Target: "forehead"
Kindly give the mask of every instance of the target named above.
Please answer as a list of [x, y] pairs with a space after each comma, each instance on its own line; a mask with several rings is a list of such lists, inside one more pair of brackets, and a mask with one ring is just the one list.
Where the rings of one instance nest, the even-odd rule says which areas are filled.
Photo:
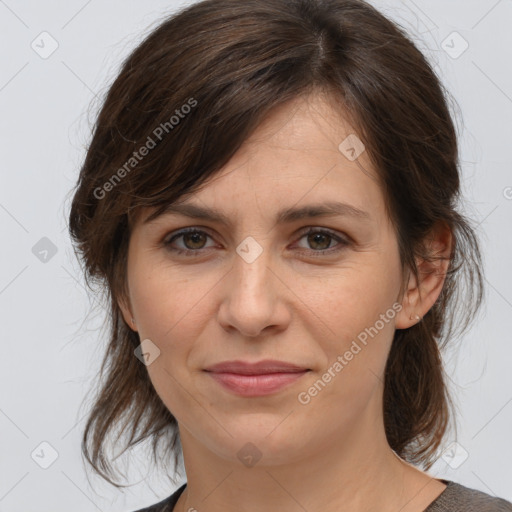
[[[333, 96], [318, 92], [295, 98], [274, 108], [263, 120], [250, 136], [246, 139], [237, 153], [228, 165], [228, 169], [233, 168], [244, 159], [256, 154], [258, 156], [277, 151], [281, 152], [281, 159], [285, 159], [287, 149], [290, 159], [300, 160], [310, 155], [317, 160], [323, 155], [344, 156], [343, 163], [360, 167], [362, 165], [376, 177], [364, 145], [356, 133], [357, 129], [352, 121], [351, 116]], [[350, 148], [356, 150], [351, 153]]]
[[[353, 211], [382, 210], [384, 202], [378, 181], [378, 176], [370, 161], [365, 148], [343, 111], [327, 97], [318, 94], [295, 99], [272, 110], [226, 165], [196, 191], [179, 199], [178, 203], [182, 203], [213, 207], [239, 216], [250, 210], [248, 197], [256, 198], [263, 213], [267, 211], [280, 212], [281, 216], [291, 212], [291, 207], [312, 204], [341, 202], [352, 206]], [[151, 221], [155, 209], [145, 209], [145, 221]], [[173, 211], [171, 204], [167, 212]]]

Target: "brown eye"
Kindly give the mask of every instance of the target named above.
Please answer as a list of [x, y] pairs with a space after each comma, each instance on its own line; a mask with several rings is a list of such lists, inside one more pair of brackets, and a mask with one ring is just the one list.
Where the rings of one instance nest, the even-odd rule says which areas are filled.
[[[193, 229], [183, 230], [173, 236], [168, 240], [163, 243], [169, 250], [178, 254], [186, 253], [191, 255], [195, 253], [200, 254], [201, 250], [207, 248], [205, 245], [208, 238], [212, 238], [208, 234], [200, 230], [192, 228]], [[174, 242], [182, 238], [182, 247], [173, 247]]]
[[307, 235], [308, 242], [313, 249], [319, 250], [323, 250], [328, 249], [332, 240], [333, 236], [323, 233], [318, 232]]
[[190, 232], [192, 233], [187, 233], [183, 235], [183, 241], [187, 249], [200, 249], [204, 247], [206, 235], [205, 237], [203, 233], [197, 232]]
[[[350, 244], [349, 240], [323, 229], [313, 229], [309, 228], [307, 232], [303, 233], [300, 239], [306, 239], [309, 247], [305, 248], [306, 251], [315, 256], [320, 256], [337, 252], [344, 249]], [[333, 246], [331, 245], [333, 241], [337, 243]]]
[[[308, 247], [302, 248], [311, 255], [320, 257], [324, 255], [329, 255], [340, 251], [350, 245], [350, 241], [344, 238], [324, 229], [313, 229], [309, 228], [307, 232], [303, 233], [300, 239], [306, 239]], [[190, 228], [179, 232], [163, 243], [166, 248], [176, 254], [184, 254], [190, 256], [199, 256], [207, 249], [213, 247], [206, 245], [207, 239], [212, 237], [205, 232], [195, 228]], [[181, 247], [175, 245], [181, 238]]]

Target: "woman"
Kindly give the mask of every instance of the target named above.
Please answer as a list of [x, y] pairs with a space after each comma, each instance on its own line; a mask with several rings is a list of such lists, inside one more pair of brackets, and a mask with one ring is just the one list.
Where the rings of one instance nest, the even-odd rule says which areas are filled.
[[399, 511], [512, 510], [512, 503], [427, 474], [437, 456], [452, 416], [439, 349], [468, 325], [482, 298], [479, 245], [468, 222], [456, 209], [459, 191], [457, 138], [441, 84], [426, 60], [403, 31], [362, 0], [204, 0], [165, 20], [129, 57], [106, 96], [78, 182], [70, 213], [70, 230], [88, 277], [106, 288], [111, 306], [111, 339], [102, 370], [103, 381], [84, 433], [83, 452], [94, 469], [113, 484], [114, 470], [104, 451], [114, 430], [128, 434], [124, 449], [151, 438], [156, 463], [182, 454], [188, 482], [168, 498], [144, 511], [296, 511]]

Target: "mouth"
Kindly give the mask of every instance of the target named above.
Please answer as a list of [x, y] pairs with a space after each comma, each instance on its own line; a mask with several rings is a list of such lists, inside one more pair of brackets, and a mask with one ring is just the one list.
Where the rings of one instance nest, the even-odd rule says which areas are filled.
[[268, 395], [280, 391], [297, 381], [311, 370], [298, 365], [281, 361], [274, 361], [267, 360], [256, 363], [252, 363], [241, 361], [232, 361], [216, 364], [204, 370], [210, 376], [226, 390], [238, 395], [248, 397], [252, 397]]
[[233, 373], [241, 375], [258, 375], [278, 373], [297, 373], [306, 371], [310, 369], [302, 365], [276, 360], [264, 360], [257, 362], [253, 362], [238, 360], [233, 361], [227, 361], [215, 364], [205, 369], [205, 371], [216, 373]]

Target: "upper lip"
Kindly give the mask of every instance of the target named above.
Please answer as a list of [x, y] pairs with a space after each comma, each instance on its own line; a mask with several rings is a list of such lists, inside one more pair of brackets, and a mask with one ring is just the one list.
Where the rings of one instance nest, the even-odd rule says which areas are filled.
[[218, 373], [233, 373], [247, 375], [254, 375], [274, 373], [294, 373], [306, 371], [309, 369], [295, 364], [282, 361], [274, 360], [264, 360], [254, 363], [238, 360], [234, 361], [227, 361], [215, 364], [205, 369], [207, 371]]

